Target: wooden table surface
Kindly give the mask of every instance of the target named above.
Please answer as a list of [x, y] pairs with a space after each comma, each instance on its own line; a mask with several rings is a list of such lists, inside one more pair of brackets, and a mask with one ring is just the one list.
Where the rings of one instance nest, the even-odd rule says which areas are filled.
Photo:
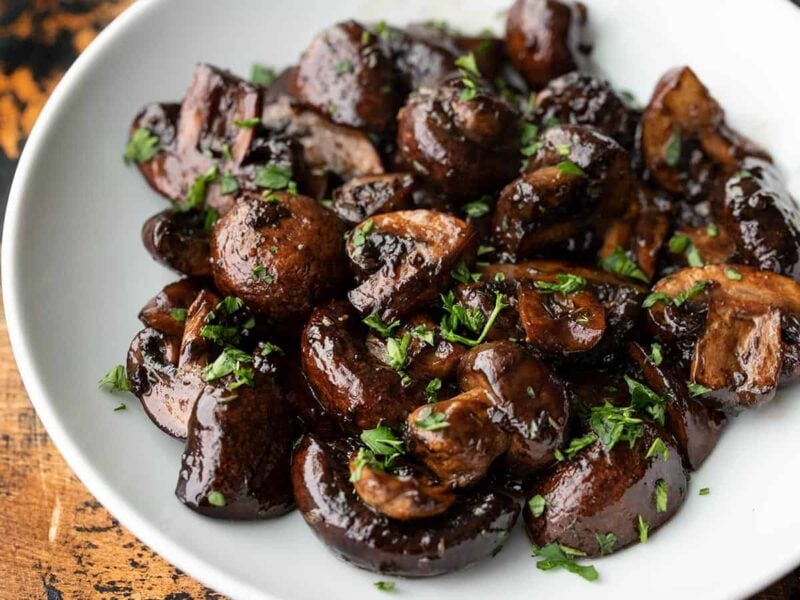
[[[32, 407], [19, 378], [9, 344], [4, 316], [0, 305], [0, 495], [3, 501], [0, 524], [0, 598], [62, 600], [93, 598], [165, 599], [178, 600], [223, 598], [176, 569], [131, 535], [100, 505], [73, 474], [48, 437]], [[0, 0], [0, 199], [4, 202], [19, 152], [42, 105], [65, 69], [97, 32], [133, 0]], [[793, 573], [755, 597], [759, 600], [800, 599], [800, 573]]]

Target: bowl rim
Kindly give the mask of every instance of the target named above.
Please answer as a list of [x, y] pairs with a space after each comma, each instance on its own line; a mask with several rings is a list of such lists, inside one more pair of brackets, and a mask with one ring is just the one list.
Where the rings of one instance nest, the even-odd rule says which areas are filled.
[[[184, 550], [156, 527], [128, 500], [113, 490], [100, 470], [93, 467], [89, 459], [64, 428], [53, 410], [51, 400], [45, 392], [34, 355], [28, 343], [20, 316], [21, 304], [19, 290], [24, 274], [16, 267], [21, 258], [18, 253], [19, 222], [23, 214], [23, 200], [36, 167], [39, 153], [46, 143], [53, 124], [61, 118], [67, 100], [107, 49], [122, 32], [156, 11], [169, 0], [138, 0], [126, 9], [98, 34], [64, 74], [45, 104], [24, 146], [10, 188], [2, 233], [2, 251], [0, 255], [0, 278], [5, 316], [12, 352], [27, 394], [49, 437], [70, 468], [89, 491], [117, 520], [137, 538], [152, 549], [162, 558], [213, 590], [234, 598], [263, 598], [267, 600], [282, 600], [269, 591], [240, 581], [213, 563]], [[751, 580], [751, 584], [739, 590], [743, 598], [764, 589], [795, 568], [800, 561], [800, 546], [792, 563], [778, 563]], [[772, 7], [783, 6], [784, 14], [800, 23], [799, 5], [781, 0], [772, 0]]]

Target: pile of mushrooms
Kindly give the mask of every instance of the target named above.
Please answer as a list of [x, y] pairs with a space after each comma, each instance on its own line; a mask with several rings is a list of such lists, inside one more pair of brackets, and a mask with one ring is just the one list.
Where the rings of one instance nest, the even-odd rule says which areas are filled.
[[396, 28], [384, 23], [342, 22], [319, 33], [293, 66], [274, 76], [261, 67], [254, 82], [201, 63], [182, 102], [148, 105], [134, 118], [126, 157], [170, 204], [143, 225], [143, 243], [153, 258], [183, 276], [146, 303], [124, 369], [103, 382], [136, 394], [149, 418], [166, 434], [185, 441], [175, 494], [188, 507], [211, 518], [263, 520], [298, 509], [316, 535], [347, 562], [381, 573], [418, 577], [452, 572], [499, 552], [521, 513], [541, 568], [565, 567], [592, 580], [598, 573], [576, 561], [644, 542], [679, 509], [690, 490], [690, 476], [713, 450], [730, 415], [768, 403], [800, 374], [800, 215], [766, 152], [731, 129], [719, 104], [689, 66], [664, 75], [644, 111], [588, 69], [587, 9], [581, 4], [554, 0], [517, 0], [508, 13], [505, 37], [465, 35], [440, 22]]

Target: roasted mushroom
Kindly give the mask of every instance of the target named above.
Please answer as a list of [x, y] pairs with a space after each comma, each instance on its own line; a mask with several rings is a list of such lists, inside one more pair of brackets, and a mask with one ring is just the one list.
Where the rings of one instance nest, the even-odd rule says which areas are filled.
[[733, 410], [752, 407], [771, 400], [780, 381], [783, 365], [783, 350], [782, 329], [790, 318], [800, 314], [800, 284], [784, 276], [740, 265], [712, 265], [706, 267], [684, 269], [658, 282], [649, 297], [648, 320], [655, 334], [665, 342], [682, 342], [692, 344], [690, 382], [709, 400], [714, 400], [726, 409]]
[[561, 2], [557, 0], [516, 0], [508, 13], [506, 25], [506, 51], [511, 61], [524, 77], [533, 89], [541, 89], [552, 79], [576, 69], [584, 62], [584, 55], [591, 51], [591, 45], [584, 30], [587, 19], [587, 8], [581, 3]]
[[187, 311], [186, 324], [182, 340], [177, 337], [163, 334], [151, 328], [143, 329], [133, 340], [128, 351], [127, 371], [133, 393], [139, 398], [146, 413], [158, 427], [173, 437], [184, 439], [187, 434], [187, 424], [192, 410], [205, 385], [203, 369], [207, 363], [208, 343], [201, 333], [207, 317], [215, 308], [219, 300], [213, 293], [204, 290], [197, 297]]
[[564, 125], [548, 128], [541, 138], [541, 147], [531, 160], [525, 173], [504, 188], [499, 197], [494, 215], [494, 235], [500, 247], [517, 259], [526, 257], [534, 251], [567, 239], [587, 229], [593, 229], [602, 233], [615, 218], [623, 214], [633, 194], [633, 177], [627, 152], [615, 141], [590, 128]]
[[360, 285], [347, 294], [353, 306], [364, 315], [377, 314], [387, 323], [414, 311], [436, 297], [449, 287], [451, 270], [462, 260], [474, 254], [477, 242], [475, 231], [462, 220], [440, 212], [425, 210], [412, 210], [376, 215], [357, 226], [347, 234], [347, 252]]
[[350, 480], [346, 454], [310, 436], [304, 436], [295, 450], [292, 462], [292, 478], [297, 505], [305, 520], [320, 539], [336, 554], [359, 567], [387, 574], [414, 577], [434, 576], [460, 569], [499, 552], [515, 523], [519, 509], [517, 503], [510, 497], [497, 492], [477, 489], [460, 497], [450, 509], [439, 516], [416, 521], [398, 521], [376, 513], [360, 500]]
[[380, 132], [391, 127], [402, 100], [398, 88], [394, 71], [382, 51], [379, 39], [356, 21], [347, 21], [333, 26], [323, 31], [313, 40], [300, 59], [291, 92], [303, 102], [335, 123]]
[[667, 428], [674, 436], [680, 448], [688, 468], [693, 471], [699, 468], [714, 448], [726, 423], [726, 417], [722, 412], [706, 405], [691, 394], [679, 368], [674, 363], [670, 364], [664, 362], [661, 345], [657, 343], [652, 344], [649, 351], [639, 343], [631, 342], [628, 346], [628, 355], [636, 366], [641, 370], [645, 381], [652, 390], [666, 399], [665, 415]]
[[[529, 498], [542, 497], [544, 509], [534, 514], [531, 503], [526, 504], [523, 512], [528, 536], [537, 546], [558, 543], [590, 556], [599, 556], [621, 549], [662, 525], [679, 509], [687, 493], [688, 481], [679, 450], [668, 433], [653, 425], [643, 423], [641, 434], [633, 444], [619, 441], [609, 450], [600, 442], [596, 442], [573, 458], [558, 464], [529, 489]], [[652, 454], [648, 451], [657, 439], [661, 440], [662, 451]]]
[[414, 190], [415, 182], [413, 175], [406, 173], [390, 173], [392, 174], [377, 175], [354, 178], [335, 190], [333, 196], [332, 210], [343, 220], [351, 224], [359, 223], [372, 215], [398, 211], [412, 208], [412, 195]]
[[211, 271], [209, 243], [209, 233], [205, 223], [205, 216], [195, 211], [180, 211], [169, 209], [156, 214], [146, 221], [142, 229], [142, 239], [145, 247], [154, 259], [177, 272], [190, 276], [200, 277], [210, 275]]
[[408, 451], [435, 473], [438, 478], [456, 488], [468, 487], [482, 480], [494, 460], [506, 452], [510, 443], [509, 435], [495, 424], [489, 414], [492, 403], [484, 389], [474, 389], [450, 399], [422, 406], [408, 416], [406, 437]]
[[777, 272], [796, 279], [800, 278], [800, 209], [780, 179], [773, 165], [759, 158], [748, 158], [741, 162], [741, 170], [728, 180], [725, 187], [724, 204], [721, 211], [721, 227], [733, 236], [736, 250], [735, 261], [765, 270]]
[[230, 376], [206, 387], [194, 406], [188, 424], [188, 436], [175, 493], [182, 503], [196, 511], [211, 517], [233, 519], [250, 519], [274, 517], [290, 511], [294, 503], [291, 485], [289, 464], [292, 445], [292, 426], [287, 402], [270, 376], [261, 372], [256, 364], [251, 383], [231, 389]]
[[402, 422], [415, 407], [425, 402], [423, 389], [416, 385], [404, 386], [401, 374], [368, 352], [365, 344], [366, 328], [360, 324], [360, 319], [345, 301], [334, 301], [315, 310], [304, 328], [301, 339], [302, 365], [309, 383], [314, 390], [322, 406], [346, 428], [371, 429], [382, 423], [394, 424]]
[[178, 202], [183, 209], [201, 209], [206, 204], [222, 214], [234, 204], [233, 193], [240, 189], [258, 189], [261, 170], [268, 164], [281, 169], [302, 180], [303, 166], [299, 145], [283, 133], [265, 128], [260, 123], [264, 90], [229, 73], [201, 63], [195, 70], [194, 77], [179, 111], [175, 105], [152, 105], [144, 109], [134, 121], [133, 130], [143, 128], [158, 137], [158, 151], [151, 159], [138, 164], [140, 170], [153, 188], [166, 197]]
[[167, 335], [181, 337], [183, 333], [188, 310], [201, 290], [201, 286], [193, 279], [183, 279], [167, 285], [143, 307], [138, 316], [144, 325]]
[[555, 451], [563, 445], [570, 413], [569, 401], [563, 383], [543, 362], [519, 345], [506, 341], [484, 344], [474, 348], [463, 356], [459, 369], [459, 386], [465, 391], [480, 389], [485, 391], [492, 403], [489, 413], [491, 419], [511, 435], [511, 446], [505, 457], [506, 467], [518, 475], [530, 475], [554, 462]]
[[653, 179], [666, 190], [675, 193], [683, 193], [693, 198], [701, 198], [719, 176], [729, 176], [736, 172], [740, 161], [747, 156], [769, 157], [766, 153], [726, 126], [724, 119], [724, 112], [695, 74], [689, 67], [678, 67], [666, 73], [658, 83], [649, 104], [643, 113], [641, 127], [641, 148], [645, 163]]
[[461, 198], [473, 199], [484, 193], [492, 192], [514, 177], [517, 171], [520, 146], [519, 115], [505, 100], [491, 93], [473, 72], [462, 77], [448, 78], [437, 88], [422, 88], [412, 93], [399, 115], [397, 141], [399, 154], [403, 163], [446, 193]]
[[342, 242], [343, 228], [340, 221], [329, 211], [310, 198], [274, 191], [266, 197], [256, 194], [246, 194], [241, 197], [235, 208], [221, 218], [214, 227], [211, 239], [212, 268], [216, 286], [224, 293], [242, 298], [256, 312], [276, 325], [300, 324], [317, 303], [328, 298], [341, 287], [347, 275]]
[[283, 132], [299, 141], [303, 149], [304, 160], [313, 172], [331, 172], [345, 180], [357, 177], [382, 174], [384, 170], [381, 157], [366, 132], [353, 128], [335, 124], [312, 111], [303, 109], [290, 97], [283, 95], [274, 101], [265, 105], [262, 116], [263, 124], [270, 129]]
[[415, 469], [407, 468], [390, 473], [378, 468], [359, 458], [358, 454], [354, 453], [349, 461], [350, 478], [357, 493], [361, 500], [379, 513], [400, 521], [409, 521], [433, 517], [446, 511], [455, 503], [456, 497], [450, 487]]
[[536, 96], [536, 108], [533, 115], [534, 120], [542, 126], [554, 122], [562, 124], [589, 126], [618, 142], [622, 146], [630, 151], [634, 147], [638, 116], [627, 104], [625, 100], [612, 89], [608, 82], [588, 74], [576, 72], [572, 72], [552, 80]]

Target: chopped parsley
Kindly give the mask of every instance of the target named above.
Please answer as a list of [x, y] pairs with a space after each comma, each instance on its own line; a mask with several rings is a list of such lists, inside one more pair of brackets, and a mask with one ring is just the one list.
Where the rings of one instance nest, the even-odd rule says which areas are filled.
[[714, 223], [710, 223], [706, 228], [706, 232], [708, 236], [713, 237], [717, 237], [719, 234], [719, 230], [718, 226]]
[[418, 325], [410, 332], [413, 337], [418, 339], [430, 346], [434, 346], [435, 342], [435, 332], [433, 329], [429, 329], [423, 325]]
[[656, 342], [651, 343], [651, 352], [647, 360], [655, 366], [661, 365], [663, 361], [663, 356], [661, 343]]
[[206, 192], [208, 184], [216, 180], [219, 175], [219, 169], [215, 164], [204, 174], [197, 176], [190, 187], [184, 200], [176, 204], [175, 208], [181, 212], [185, 212], [189, 210], [201, 210], [205, 205]]
[[253, 386], [255, 381], [253, 381], [254, 373], [253, 369], [243, 365], [252, 363], [252, 357], [244, 351], [231, 347], [226, 347], [217, 358], [214, 362], [206, 366], [203, 372], [204, 377], [207, 382], [212, 382], [220, 379], [233, 373], [234, 379], [227, 387], [230, 391], [236, 389], [244, 385]]
[[187, 317], [187, 312], [188, 312], [186, 308], [175, 308], [170, 310], [170, 317], [175, 320], [181, 322], [185, 322]]
[[461, 82], [464, 88], [461, 92], [459, 97], [461, 101], [469, 101], [474, 99], [477, 95], [477, 81], [481, 76], [474, 54], [471, 52], [456, 59], [455, 64], [458, 68], [462, 78]]
[[130, 391], [130, 385], [127, 376], [125, 367], [121, 364], [114, 367], [98, 382], [98, 386], [101, 388], [111, 392], [126, 392]]
[[648, 295], [643, 302], [642, 305], [645, 308], [650, 308], [659, 302], [669, 302], [673, 299], [669, 295], [663, 292], [653, 292]]
[[279, 164], [271, 163], [262, 168], [257, 169], [254, 181], [255, 185], [259, 187], [275, 190], [282, 190], [287, 189], [291, 190], [294, 183], [292, 180], [292, 170], [291, 166], [277, 165]]
[[602, 259], [600, 265], [606, 271], [630, 278], [639, 280], [645, 283], [649, 282], [647, 275], [641, 270], [636, 262], [630, 258], [625, 250], [617, 246], [612, 254]]
[[396, 320], [389, 324], [385, 323], [377, 313], [374, 313], [363, 319], [363, 323], [372, 329], [378, 332], [382, 337], [387, 338], [392, 335], [393, 330], [400, 326], [400, 321]]
[[398, 437], [390, 427], [382, 426], [373, 429], [363, 430], [360, 435], [361, 440], [373, 454], [374, 456], [382, 458], [385, 468], [390, 468], [394, 463], [405, 451], [404, 443], [402, 439]]
[[703, 496], [711, 494], [710, 493], [710, 488], [706, 487], [705, 488], [701, 488], [699, 491], [699, 495]]
[[234, 175], [229, 172], [225, 172], [220, 179], [220, 190], [223, 195], [229, 195], [237, 192], [240, 188], [238, 181]]
[[676, 127], [673, 131], [673, 133], [664, 151], [664, 160], [669, 167], [676, 167], [680, 160], [682, 148], [682, 139], [681, 130]]
[[546, 507], [546, 500], [543, 496], [539, 495], [535, 495], [528, 500], [528, 505], [534, 518], [542, 515]]
[[599, 407], [593, 407], [590, 412], [589, 422], [592, 429], [607, 450], [611, 450], [620, 441], [628, 442], [631, 448], [644, 433], [641, 419], [633, 416], [635, 411], [634, 406], [622, 407], [617, 407], [606, 401], [604, 405]]
[[532, 549], [533, 555], [542, 559], [537, 562], [537, 568], [546, 571], [561, 568], [578, 575], [588, 581], [593, 581], [597, 580], [599, 576], [594, 566], [590, 565], [581, 565], [576, 562], [575, 558], [585, 555], [584, 553], [556, 543], [552, 543], [542, 547], [534, 545]]
[[699, 281], [694, 284], [688, 290], [677, 295], [673, 300], [673, 305], [680, 307], [688, 300], [699, 294], [709, 285], [710, 281]]
[[402, 371], [406, 364], [408, 359], [408, 351], [411, 340], [411, 335], [407, 333], [399, 339], [391, 337], [387, 339], [386, 350], [388, 363], [395, 371]]
[[116, 412], [126, 410], [127, 407], [125, 403], [120, 403], [113, 409], [115, 413]]
[[430, 431], [438, 430], [446, 428], [450, 425], [446, 419], [446, 414], [442, 412], [438, 412], [433, 410], [432, 406], [427, 406], [420, 410], [418, 417], [420, 417], [413, 423], [418, 427]]
[[216, 491], [212, 491], [207, 495], [207, 500], [210, 505], [218, 507], [224, 507], [226, 504], [226, 499], [223, 493]]
[[352, 61], [346, 59], [339, 62], [334, 65], [334, 70], [337, 75], [341, 75], [349, 73], [354, 70], [354, 66]]
[[490, 205], [482, 198], [479, 200], [465, 204], [463, 208], [468, 217], [475, 218], [479, 218], [486, 215], [490, 212]]
[[234, 119], [233, 123], [236, 127], [243, 128], [253, 128], [261, 124], [261, 119], [257, 117], [247, 119]]
[[599, 533], [595, 535], [597, 541], [600, 549], [600, 553], [602, 557], [603, 556], [613, 553], [617, 538], [613, 531], [606, 534], [601, 534]]
[[132, 162], [141, 163], [151, 160], [159, 150], [160, 146], [160, 141], [159, 137], [153, 134], [146, 128], [138, 127], [134, 132], [129, 139], [124, 156], [124, 160], [127, 165]]
[[645, 456], [648, 459], [659, 454], [663, 460], [667, 461], [669, 457], [669, 451], [666, 445], [662, 439], [659, 437], [653, 441]]
[[352, 242], [355, 247], [362, 247], [366, 242], [367, 237], [374, 227], [374, 223], [372, 219], [368, 219], [353, 231]]
[[208, 207], [205, 211], [204, 220], [203, 226], [205, 231], [211, 231], [216, 223], [220, 216], [218, 212], [212, 208]]
[[496, 249], [492, 246], [486, 245], [480, 245], [478, 248], [477, 254], [478, 256], [482, 256], [493, 253]]
[[712, 389], [700, 384], [688, 381], [687, 383], [687, 387], [692, 396], [697, 396], [712, 391]]
[[659, 423], [663, 425], [665, 420], [665, 412], [666, 400], [647, 386], [626, 375], [624, 377], [627, 384], [631, 399], [631, 407], [635, 410], [640, 411]]
[[274, 69], [258, 64], [253, 64], [251, 68], [250, 81], [255, 84], [266, 86], [272, 84], [277, 77], [276, 71]]
[[[463, 344], [471, 347], [479, 345], [485, 340], [501, 311], [508, 306], [504, 296], [501, 292], [495, 292], [495, 305], [488, 318], [477, 308], [467, 308], [456, 302], [454, 293], [451, 291], [441, 296], [445, 313], [440, 323], [440, 330], [443, 338], [448, 341]], [[457, 333], [460, 326], [464, 327], [474, 334], [480, 332], [476, 339], [467, 338]]]
[[724, 272], [727, 279], [735, 281], [740, 281], [743, 277], [741, 273], [735, 269], [727, 267]]
[[659, 479], [656, 483], [655, 499], [656, 505], [656, 512], [661, 513], [666, 512], [668, 507], [668, 495], [667, 484], [663, 479]]
[[597, 433], [589, 432], [583, 436], [571, 439], [569, 444], [563, 451], [559, 450], [556, 450], [555, 455], [558, 460], [563, 460], [572, 458], [585, 448], [595, 443], [598, 439]]
[[451, 277], [457, 281], [462, 283], [479, 282], [482, 276], [480, 273], [475, 273], [471, 272], [465, 262], [461, 261], [451, 272]]
[[252, 270], [252, 278], [257, 281], [261, 280], [268, 284], [272, 284], [274, 280], [273, 276], [269, 274], [265, 266], [258, 263]]
[[644, 544], [648, 541], [649, 524], [644, 519], [641, 515], [638, 515], [638, 527], [640, 543]]
[[383, 461], [379, 460], [373, 452], [365, 448], [360, 448], [355, 458], [354, 458], [351, 470], [350, 482], [354, 483], [360, 481], [364, 468], [368, 467], [374, 470], [384, 471], [386, 467]]
[[674, 234], [668, 242], [668, 249], [670, 253], [677, 254], [685, 252], [687, 263], [693, 267], [701, 267], [705, 264], [699, 254], [699, 252], [688, 236], [684, 234]]
[[268, 356], [276, 352], [282, 354], [283, 350], [279, 346], [268, 341], [264, 341], [262, 345], [261, 356]]
[[536, 281], [534, 285], [540, 293], [559, 293], [565, 295], [573, 294], [583, 289], [587, 283], [586, 279], [580, 276], [569, 273], [559, 273], [555, 275], [556, 283], [544, 281]]
[[[395, 582], [391, 581], [378, 581], [373, 584], [378, 590], [387, 592], [391, 592], [395, 591]], [[367, 33], [369, 32], [364, 32]]]
[[569, 160], [565, 160], [560, 162], [556, 165], [559, 170], [563, 173], [569, 175], [582, 176], [586, 174], [581, 167], [575, 163]]
[[425, 389], [425, 396], [428, 403], [434, 403], [438, 401], [438, 392], [441, 390], [442, 384], [441, 380], [438, 378], [434, 378], [429, 381]]

